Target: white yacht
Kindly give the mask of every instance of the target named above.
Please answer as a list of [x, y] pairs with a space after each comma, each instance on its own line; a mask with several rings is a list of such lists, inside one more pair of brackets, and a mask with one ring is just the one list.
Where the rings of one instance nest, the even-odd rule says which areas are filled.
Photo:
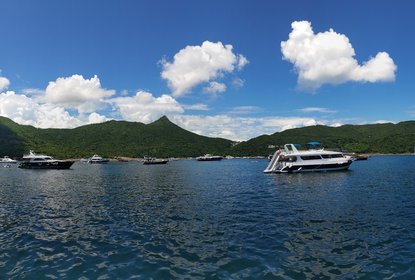
[[46, 155], [39, 154], [35, 154], [31, 149], [29, 153], [29, 154], [23, 156], [22, 160], [18, 166], [19, 168], [28, 169], [69, 169], [72, 165], [75, 162], [73, 161], [57, 160], [50, 156]]
[[4, 157], [0, 159], [0, 164], [16, 164], [17, 162], [18, 161], [14, 160], [7, 156], [4, 156]]
[[92, 164], [104, 164], [109, 162], [109, 159], [102, 158], [101, 156], [95, 154], [91, 157], [87, 159], [82, 159], [81, 161], [85, 163]]
[[205, 154], [204, 156], [200, 156], [196, 158], [199, 161], [218, 161], [223, 159], [223, 157], [221, 156], [216, 156], [209, 154]]
[[344, 170], [348, 169], [353, 160], [351, 156], [345, 155], [340, 152], [324, 150], [318, 142], [310, 142], [305, 145], [309, 148], [306, 150], [298, 150], [295, 144], [285, 144], [284, 149], [276, 151], [270, 161], [267, 167], [264, 171], [264, 173], [285, 173], [306, 172], [321, 171]]

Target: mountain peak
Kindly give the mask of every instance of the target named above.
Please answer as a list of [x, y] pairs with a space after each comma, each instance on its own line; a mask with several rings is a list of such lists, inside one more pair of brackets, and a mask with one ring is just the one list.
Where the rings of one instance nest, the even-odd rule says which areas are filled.
[[168, 118], [168, 117], [164, 115], [157, 120], [152, 123], [171, 123], [171, 122]]

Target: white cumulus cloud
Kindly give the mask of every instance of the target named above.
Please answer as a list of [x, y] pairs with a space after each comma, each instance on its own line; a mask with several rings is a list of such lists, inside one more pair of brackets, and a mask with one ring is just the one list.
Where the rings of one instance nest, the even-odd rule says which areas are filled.
[[243, 87], [245, 83], [245, 81], [243, 79], [239, 78], [234, 78], [232, 81], [232, 85], [237, 89], [239, 89]]
[[221, 137], [237, 141], [247, 140], [264, 134], [271, 134], [288, 129], [307, 126], [315, 125], [324, 123], [311, 118], [289, 117], [236, 117], [228, 115], [214, 115], [210, 116], [192, 115], [175, 115], [171, 117], [175, 123], [188, 130], [201, 135], [213, 137]]
[[237, 107], [233, 107], [229, 112], [229, 114], [239, 115], [246, 114], [250, 114], [260, 112], [262, 109], [260, 107], [254, 106], [239, 106]]
[[193, 104], [185, 105], [187, 104], [182, 104], [182, 105], [185, 110], [189, 110], [204, 111], [209, 111], [210, 109], [208, 105], [206, 104]]
[[219, 93], [225, 92], [226, 90], [226, 86], [225, 84], [213, 81], [208, 84], [210, 85], [206, 87], [202, 90], [206, 93], [214, 94]]
[[165, 60], [161, 62], [163, 67], [161, 75], [163, 79], [167, 80], [169, 86], [172, 91], [172, 95], [176, 97], [182, 96], [189, 92], [194, 87], [200, 84], [213, 81], [218, 78], [222, 77], [226, 73], [232, 73], [235, 69], [240, 70], [249, 62], [243, 55], [233, 53], [233, 45], [224, 45], [220, 42], [214, 43], [209, 41], [205, 41], [199, 46], [187, 46], [174, 55], [173, 63]]
[[70, 115], [64, 108], [49, 104], [39, 104], [34, 100], [24, 95], [17, 94], [9, 90], [8, 92], [0, 94], [0, 115], [11, 119], [19, 124], [30, 125], [41, 128], [70, 128], [82, 125], [82, 121]]
[[90, 79], [86, 79], [81, 75], [72, 75], [71, 77], [59, 78], [55, 81], [49, 82], [42, 100], [45, 102], [55, 104], [67, 108], [77, 109], [79, 113], [90, 113], [102, 108], [106, 105], [104, 99], [116, 94], [114, 90], [109, 90], [102, 88], [99, 78], [96, 75]]
[[99, 114], [95, 112], [92, 112], [88, 117], [87, 123], [90, 124], [96, 123], [100, 123], [111, 120], [105, 116]]
[[331, 113], [336, 113], [336, 111], [328, 109], [329, 108], [313, 107], [309, 107], [300, 109], [297, 110], [303, 113]]
[[[330, 126], [329, 122], [306, 117], [280, 117], [276, 116], [252, 117], [244, 115], [260, 112], [261, 108], [253, 106], [241, 106], [231, 108], [226, 114], [212, 115], [193, 115], [185, 114], [185, 110], [192, 110], [207, 111], [211, 109], [205, 104], [181, 104], [173, 97], [169, 95], [162, 95], [156, 98], [151, 92], [139, 91], [133, 96], [127, 96], [128, 92], [122, 94], [118, 97], [113, 97], [114, 91], [103, 89], [100, 84], [99, 80], [96, 76], [88, 80], [79, 75], [75, 75], [67, 78], [59, 78], [54, 82], [50, 82], [47, 90], [37, 89], [28, 89], [19, 94], [12, 91], [0, 93], [0, 115], [11, 119], [20, 124], [31, 125], [41, 128], [72, 128], [87, 124], [104, 122], [110, 119], [107, 114], [103, 115], [93, 110], [95, 100], [114, 106], [110, 116], [120, 116], [123, 120], [151, 123], [165, 114], [175, 123], [186, 129], [202, 135], [213, 137], [222, 137], [234, 140], [246, 140], [264, 134], [270, 134], [287, 129], [292, 128], [326, 123]], [[303, 112], [327, 112], [330, 110], [323, 108], [311, 108], [303, 108]], [[78, 114], [74, 116], [74, 111], [69, 109], [78, 108]], [[91, 107], [87, 111], [84, 106], [86, 104]], [[331, 125], [337, 125], [332, 120]]]
[[329, 126], [335, 127], [339, 127], [345, 124], [341, 122], [335, 122], [333, 123]]
[[289, 40], [281, 42], [281, 49], [284, 59], [292, 63], [298, 73], [298, 85], [300, 89], [313, 90], [317, 89], [324, 84], [341, 84], [349, 81], [364, 82], [386, 82], [395, 80], [395, 74], [397, 67], [387, 52], [380, 52], [374, 57], [360, 65], [354, 57], [356, 53], [348, 39], [344, 34], [337, 33], [332, 29], [325, 32], [315, 34], [309, 21], [296, 21], [291, 24], [293, 30], [289, 35]]
[[7, 78], [0, 76], [0, 91], [1, 91], [5, 89], [7, 89], [10, 84], [10, 82]]
[[111, 103], [118, 109], [124, 120], [137, 121], [145, 123], [149, 123], [156, 120], [162, 116], [165, 115], [183, 113], [184, 111], [183, 107], [172, 97], [168, 95], [163, 95], [160, 97], [155, 97], [150, 93], [142, 91], [138, 91], [135, 96], [129, 97], [120, 97], [111, 99]]
[[43, 96], [45, 94], [45, 90], [44, 89], [32, 88], [24, 88], [26, 89], [22, 89], [21, 93], [27, 96]]
[[[325, 124], [335, 126], [340, 124], [304, 117], [280, 117], [276, 116], [254, 117], [242, 117], [232, 113], [217, 115], [190, 115], [184, 114], [184, 109], [203, 110], [209, 109], [204, 104], [188, 105], [180, 105], [172, 96], [164, 95], [155, 98], [150, 92], [138, 91], [135, 96], [113, 98], [106, 101], [112, 104], [124, 120], [150, 123], [166, 115], [175, 123], [186, 129], [205, 136], [225, 138], [240, 141], [249, 139], [264, 134], [270, 134], [284, 130], [299, 127], [321, 124]], [[0, 94], [0, 115], [7, 117], [20, 124], [31, 125], [41, 128], [72, 128], [87, 124], [108, 121], [108, 117], [94, 112], [88, 115], [71, 116], [64, 108], [48, 103], [38, 103], [39, 100], [9, 91]], [[250, 106], [242, 106], [232, 109], [240, 114], [256, 111], [261, 108]]]

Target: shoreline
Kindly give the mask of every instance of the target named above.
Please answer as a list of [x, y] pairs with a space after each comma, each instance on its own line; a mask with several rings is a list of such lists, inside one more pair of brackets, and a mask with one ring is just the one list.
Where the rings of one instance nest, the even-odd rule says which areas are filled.
[[[377, 156], [415, 156], [415, 154], [414, 153], [392, 154], [370, 153], [364, 154], [357, 154], [360, 156], [370, 157]], [[265, 159], [268, 157], [264, 156], [233, 156], [229, 158], [225, 157], [223, 158], [224, 160], [231, 159]], [[109, 161], [112, 162], [120, 162], [141, 161], [144, 159], [142, 158], [120, 157], [119, 158], [123, 160], [119, 161], [118, 159], [110, 158]], [[172, 161], [187, 160], [194, 160], [198, 157], [172, 157], [162, 158], [162, 157], [159, 159], [168, 159]], [[84, 158], [68, 158], [64, 160], [79, 161], [80, 161]]]

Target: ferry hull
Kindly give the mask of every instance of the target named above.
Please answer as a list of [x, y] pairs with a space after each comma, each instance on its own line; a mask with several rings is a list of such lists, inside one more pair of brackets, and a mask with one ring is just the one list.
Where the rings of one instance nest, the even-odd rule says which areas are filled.
[[323, 164], [303, 165], [298, 165], [288, 166], [279, 170], [275, 170], [271, 172], [266, 172], [269, 173], [287, 173], [318, 172], [339, 171], [348, 169], [352, 162], [351, 160], [344, 163]]

